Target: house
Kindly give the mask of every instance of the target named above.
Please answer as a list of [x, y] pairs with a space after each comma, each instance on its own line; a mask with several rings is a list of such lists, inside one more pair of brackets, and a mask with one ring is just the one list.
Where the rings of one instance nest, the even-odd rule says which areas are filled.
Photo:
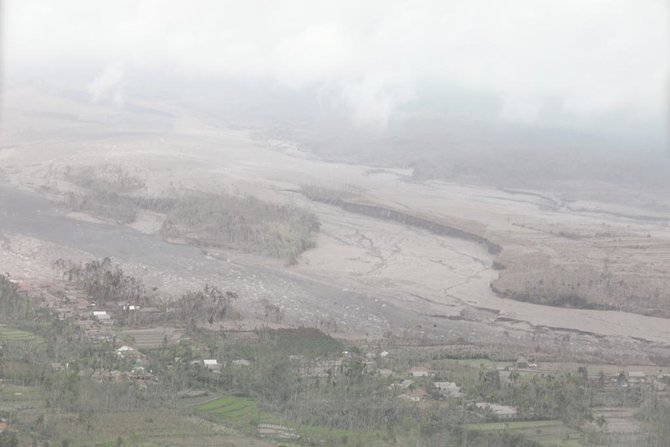
[[110, 315], [106, 314], [105, 315], [101, 315], [97, 317], [97, 321], [100, 323], [105, 324], [112, 324], [113, 322], [113, 321]]
[[142, 308], [138, 305], [124, 304], [122, 305], [121, 305], [123, 310], [126, 311], [138, 311]]
[[654, 380], [653, 383], [654, 389], [657, 391], [666, 391], [667, 387], [666, 384], [660, 381]]
[[434, 382], [435, 388], [439, 391], [442, 396], [456, 398], [464, 396], [461, 389], [456, 383], [452, 382]]
[[135, 375], [144, 375], [148, 374], [143, 366], [136, 366], [132, 368], [131, 373]]
[[110, 315], [105, 311], [93, 311], [93, 315], [94, 319], [100, 323], [105, 324], [111, 324], [114, 322], [113, 321]]
[[124, 345], [117, 349], [117, 351], [116, 351], [119, 356], [123, 356], [130, 352], [135, 351], [134, 348], [130, 347], [131, 346]]
[[221, 366], [216, 359], [204, 359], [203, 362], [204, 367], [208, 369], [213, 371], [217, 371], [221, 369]]
[[399, 399], [405, 400], [411, 402], [418, 402], [422, 400], [427, 396], [427, 392], [422, 388], [418, 388], [409, 391], [398, 396]]
[[342, 367], [343, 361], [339, 359], [335, 360], [320, 360], [313, 363], [312, 362], [308, 362], [303, 365], [300, 370], [300, 375], [303, 377], [324, 377], [322, 378], [330, 377], [339, 373]]
[[388, 351], [383, 351], [380, 353], [380, 357], [383, 358], [384, 358], [388, 357], [389, 353]]
[[413, 380], [409, 379], [405, 379], [398, 383], [393, 383], [387, 387], [387, 389], [392, 390], [400, 388], [401, 389], [408, 389], [413, 386], [415, 382]]
[[529, 368], [529, 363], [527, 359], [524, 357], [522, 356], [518, 358], [515, 365], [517, 369], [525, 369]]
[[479, 402], [474, 405], [479, 409], [485, 411], [489, 411], [497, 417], [501, 419], [510, 419], [516, 417], [517, 413], [517, 407], [485, 402]]
[[427, 369], [423, 367], [414, 367], [409, 370], [409, 371], [412, 376], [416, 378], [423, 377], [428, 377], [434, 375], [432, 372]]
[[632, 371], [628, 373], [628, 382], [631, 384], [637, 384], [642, 383], [646, 381], [646, 375], [644, 372], [638, 371]]
[[51, 362], [50, 365], [51, 369], [55, 370], [56, 371], [61, 371], [66, 369], [65, 365], [59, 362]]
[[378, 369], [377, 373], [383, 377], [387, 378], [393, 375], [394, 374], [393, 370], [386, 368], [380, 368], [382, 369]]
[[232, 361], [232, 365], [237, 366], [243, 367], [247, 367], [251, 365], [251, 362], [245, 359], [238, 359]]
[[144, 357], [140, 352], [129, 346], [124, 345], [116, 350], [118, 356], [124, 359], [134, 360], [138, 360]]

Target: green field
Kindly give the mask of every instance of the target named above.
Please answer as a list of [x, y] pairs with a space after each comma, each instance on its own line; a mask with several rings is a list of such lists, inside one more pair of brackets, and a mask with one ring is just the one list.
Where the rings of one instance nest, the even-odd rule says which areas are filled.
[[362, 445], [371, 446], [388, 445], [377, 432], [363, 432], [314, 426], [305, 426], [295, 427], [270, 414], [259, 409], [257, 401], [249, 398], [233, 396], [223, 396], [223, 397], [200, 404], [195, 407], [198, 412], [213, 422], [217, 422], [241, 432], [257, 435], [257, 426], [264, 424], [270, 424], [285, 427], [287, 432], [294, 433], [305, 439], [311, 439], [321, 443], [334, 443], [345, 446], [352, 445]]
[[579, 442], [581, 434], [577, 431], [565, 426], [560, 420], [541, 420], [539, 421], [518, 421], [469, 424], [464, 427], [471, 432], [490, 432], [507, 430], [522, 435], [529, 440], [537, 442], [544, 446], [551, 447], [579, 447], [583, 445]]
[[472, 424], [467, 424], [466, 429], [473, 431], [486, 431], [503, 430], [507, 429], [509, 430], [532, 429], [554, 427], [562, 427], [563, 423], [558, 420], [546, 420], [542, 421], [521, 421], [499, 422]]
[[43, 339], [30, 332], [8, 327], [0, 326], [0, 340], [7, 342], [35, 342], [40, 343], [44, 341]]
[[38, 409], [44, 407], [45, 403], [43, 392], [37, 388], [28, 386], [15, 385], [3, 382], [0, 386], [0, 411], [7, 412], [13, 412], [19, 410], [28, 410], [36, 408]]
[[0, 387], [0, 402], [13, 401], [27, 401], [38, 400], [43, 397], [43, 393], [40, 389], [33, 387], [3, 383]]
[[147, 409], [141, 411], [119, 412], [107, 412], [92, 415], [87, 429], [82, 422], [77, 422], [78, 416], [74, 414], [48, 414], [47, 419], [50, 423], [58, 426], [60, 439], [67, 439], [70, 446], [82, 447], [87, 446], [116, 447], [117, 445], [150, 447], [181, 446], [187, 447], [204, 446], [272, 447], [263, 441], [245, 436], [230, 429], [199, 418], [180, 414], [166, 409]]
[[231, 396], [226, 396], [203, 403], [196, 407], [197, 411], [207, 416], [208, 419], [242, 431], [248, 432], [254, 429], [257, 425], [262, 423], [275, 424], [283, 424], [280, 420], [268, 413], [261, 411], [258, 407], [258, 402], [250, 398]]
[[313, 358], [327, 356], [340, 353], [344, 350], [344, 345], [339, 341], [333, 338], [317, 329], [309, 328], [300, 328], [296, 329], [281, 329], [269, 332], [268, 339], [273, 348], [287, 355], [302, 355]]

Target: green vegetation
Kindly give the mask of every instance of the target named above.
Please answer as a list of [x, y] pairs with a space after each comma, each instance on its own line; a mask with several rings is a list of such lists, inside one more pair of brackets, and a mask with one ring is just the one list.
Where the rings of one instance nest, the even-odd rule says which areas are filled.
[[268, 203], [252, 197], [239, 197], [228, 195], [198, 193], [177, 199], [169, 212], [161, 230], [163, 237], [186, 239], [193, 244], [231, 249], [285, 259], [292, 263], [303, 252], [313, 247], [315, 243], [315, 235], [319, 229], [319, 222], [314, 214], [290, 205], [279, 205]]
[[531, 429], [554, 427], [562, 427], [563, 425], [562, 421], [552, 420], [540, 420], [538, 421], [519, 421], [499, 422], [468, 424], [465, 426], [468, 430], [477, 431], [489, 431], [504, 430]]
[[27, 331], [12, 328], [4, 327], [0, 326], [0, 341], [5, 342], [17, 342], [36, 343], [40, 343], [44, 341], [41, 337], [36, 336], [34, 333]]
[[[470, 351], [449, 350], [445, 347], [393, 349], [391, 355], [372, 355], [383, 348], [349, 346], [315, 329], [303, 328], [274, 330], [262, 329], [238, 339], [230, 332], [203, 329], [203, 322], [234, 317], [233, 302], [237, 294], [207, 286], [160, 308], [161, 324], [183, 322], [179, 329], [185, 336], [176, 345], [166, 341], [127, 358], [116, 353], [119, 346], [131, 341], [118, 339], [118, 329], [127, 330], [127, 320], [119, 318], [117, 332], [108, 338], [92, 337], [73, 321], [56, 317], [35, 298], [20, 292], [14, 283], [0, 274], [0, 417], [12, 417], [11, 431], [23, 445], [38, 445], [103, 446], [224, 445], [226, 441], [242, 446], [260, 445], [260, 437], [293, 446], [392, 447], [415, 445], [426, 447], [512, 447], [616, 445], [617, 438], [603, 429], [607, 422], [592, 416], [593, 406], [642, 404], [638, 417], [648, 430], [629, 445], [664, 446], [670, 419], [667, 400], [661, 395], [590, 378], [585, 368], [548, 374], [506, 369], [505, 352], [496, 353], [495, 360], [475, 358]], [[122, 284], [131, 284], [130, 290], [143, 290], [142, 283], [103, 260], [79, 266], [61, 262], [82, 288], [89, 284], [99, 300], [125, 293]], [[478, 408], [475, 401], [517, 406], [517, 415], [506, 416]], [[464, 395], [453, 397], [441, 394], [434, 381], [456, 381]], [[407, 370], [418, 365], [431, 369], [435, 377], [413, 377]], [[388, 378], [376, 373], [378, 368], [393, 369], [394, 375]], [[202, 359], [217, 359], [217, 367], [205, 366]], [[407, 397], [423, 394], [418, 403]], [[364, 349], [372, 349], [371, 355], [363, 355]], [[146, 305], [156, 305], [149, 296]]]
[[212, 420], [222, 422], [226, 425], [242, 431], [249, 431], [260, 423], [275, 424], [283, 424], [280, 420], [268, 413], [261, 411], [256, 400], [244, 397], [226, 396], [218, 399], [207, 402], [198, 406], [197, 410], [205, 414]]
[[[43, 424], [52, 436], [50, 445], [60, 446], [66, 440], [70, 446], [83, 447], [98, 446], [102, 447], [135, 446], [150, 447], [179, 446], [190, 447], [235, 445], [242, 447], [253, 447], [261, 445], [253, 439], [241, 435], [232, 430], [216, 424], [169, 409], [151, 408], [124, 412], [111, 412], [95, 413], [86, 418], [70, 417], [49, 413], [45, 415]], [[57, 431], [51, 431], [53, 426], [57, 427]]]
[[77, 187], [79, 191], [69, 191], [66, 196], [67, 205], [73, 210], [89, 213], [95, 216], [121, 224], [127, 224], [135, 221], [139, 210], [149, 210], [167, 215], [161, 227], [161, 234], [165, 239], [182, 240], [195, 245], [237, 250], [286, 260], [290, 264], [295, 263], [300, 254], [314, 246], [320, 223], [315, 214], [292, 205], [271, 203], [247, 196], [242, 197], [223, 193], [217, 194], [194, 191], [174, 197], [150, 198], [140, 194], [145, 185], [140, 178], [129, 173], [119, 166], [110, 165], [99, 167], [67, 168], [64, 178]]
[[141, 178], [128, 172], [124, 167], [118, 165], [109, 164], [97, 166], [66, 167], [64, 177], [70, 182], [80, 187], [85, 189], [99, 192], [104, 191], [111, 193], [126, 193], [144, 188], [145, 184]]
[[312, 358], [333, 356], [343, 351], [344, 347], [343, 343], [331, 337], [316, 329], [310, 328], [301, 328], [297, 329], [282, 329], [265, 332], [269, 342], [273, 345], [273, 349], [276, 349], [288, 355], [301, 355]]
[[[561, 307], [588, 309], [621, 310], [654, 316], [670, 318], [670, 312], [667, 307], [668, 297], [666, 293], [665, 276], [645, 276], [633, 271], [622, 270], [621, 264], [605, 260], [600, 266], [596, 264], [581, 264], [576, 266], [569, 262], [549, 262], [545, 260], [538, 262], [531, 268], [519, 258], [503, 254], [499, 261], [503, 262], [507, 267], [491, 285], [492, 290], [501, 296], [514, 300]], [[646, 246], [639, 246], [638, 250], [644, 250]], [[622, 245], [622, 249], [631, 247]], [[610, 235], [601, 237], [609, 239]], [[641, 268], [641, 264], [635, 268]]]
[[590, 409], [591, 394], [588, 392], [586, 379], [583, 375], [567, 373], [552, 375], [521, 375], [515, 372], [511, 372], [508, 383], [502, 383], [498, 369], [487, 369], [482, 367], [475, 378], [465, 385], [467, 391], [481, 400], [489, 402], [496, 402], [518, 407], [520, 417], [527, 419], [560, 419], [567, 424], [575, 427], [593, 419]]
[[484, 433], [491, 437], [497, 437], [504, 433], [514, 436], [521, 436], [528, 442], [535, 442], [543, 446], [561, 447], [582, 446], [579, 441], [581, 434], [575, 430], [571, 430], [560, 421], [552, 420], [540, 420], [538, 421], [516, 421], [489, 423], [469, 424], [464, 427], [472, 435], [473, 432], [478, 433]]
[[100, 191], [94, 191], [81, 194], [75, 193], [68, 193], [67, 198], [67, 206], [74, 211], [89, 213], [95, 216], [121, 224], [127, 224], [135, 221], [138, 209], [135, 199], [114, 192]]
[[99, 166], [67, 167], [64, 174], [65, 179], [80, 188], [82, 192], [68, 192], [67, 197], [67, 204], [72, 210], [84, 212], [122, 224], [126, 224], [135, 221], [137, 212], [139, 207], [136, 199], [125, 194], [144, 188], [144, 183], [142, 179], [127, 172], [123, 167], [116, 165], [105, 165]]
[[177, 302], [177, 313], [182, 321], [194, 320], [208, 320], [211, 325], [216, 320], [227, 317], [232, 311], [232, 302], [238, 298], [237, 293], [230, 291], [224, 292], [215, 287], [207, 285], [201, 290], [186, 292]]
[[110, 258], [105, 258], [101, 260], [94, 260], [83, 265], [59, 258], [54, 264], [54, 268], [60, 271], [66, 280], [79, 286], [96, 301], [105, 302], [113, 301], [118, 302], [144, 303], [146, 300], [143, 283], [133, 277], [125, 274], [120, 266], [113, 264]]

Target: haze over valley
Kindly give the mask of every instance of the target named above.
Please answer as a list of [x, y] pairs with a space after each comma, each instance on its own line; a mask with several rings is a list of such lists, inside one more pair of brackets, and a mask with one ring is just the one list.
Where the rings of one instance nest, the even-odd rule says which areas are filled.
[[[54, 30], [49, 20], [68, 21], [67, 13], [39, 1], [9, 2], [4, 3], [4, 69], [0, 131], [0, 356], [0, 441], [16, 445], [209, 445], [423, 445], [521, 446], [666, 445], [670, 356], [670, 174], [667, 123], [668, 40], [667, 5], [651, 0], [648, 11], [620, 1], [610, 10], [596, 2], [536, 5], [522, 1], [509, 8], [481, 2], [492, 13], [479, 18], [474, 9], [453, 3], [367, 5], [360, 14], [324, 1], [325, 13], [300, 1], [253, 9], [228, 4], [190, 7], [174, 2], [106, 7], [94, 33], [90, 6], [72, 1], [73, 30]], [[101, 422], [126, 418], [127, 434]], [[97, 36], [91, 44], [77, 43], [77, 32]], [[177, 424], [174, 433], [164, 436], [161, 424]], [[21, 377], [28, 370], [49, 372]]]

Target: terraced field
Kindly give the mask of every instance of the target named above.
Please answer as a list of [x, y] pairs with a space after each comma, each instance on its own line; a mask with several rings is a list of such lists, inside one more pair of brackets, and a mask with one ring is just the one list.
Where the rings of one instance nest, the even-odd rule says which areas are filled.
[[45, 405], [43, 393], [38, 389], [34, 387], [28, 386], [15, 385], [6, 383], [2, 383], [0, 386], [0, 411], [15, 411], [21, 409], [40, 408]]
[[150, 328], [126, 330], [122, 331], [121, 335], [125, 338], [137, 348], [140, 349], [147, 349], [158, 348], [166, 341], [169, 343], [174, 343], [178, 341], [183, 334], [183, 331], [175, 328], [167, 327], [160, 327], [156, 328]]
[[508, 431], [508, 432], [522, 435], [529, 440], [537, 442], [544, 446], [559, 447], [580, 447], [582, 444], [578, 441], [582, 438], [580, 433], [566, 426], [560, 420], [543, 420], [539, 421], [522, 421], [500, 422], [473, 424], [469, 424], [465, 428], [472, 432], [493, 432]]
[[4, 326], [0, 326], [0, 340], [7, 342], [34, 342], [39, 343], [44, 341], [43, 339], [30, 332]]
[[352, 445], [383, 446], [391, 445], [377, 432], [361, 432], [317, 426], [304, 426], [294, 427], [278, 418], [258, 408], [258, 404], [254, 399], [232, 396], [223, 396], [223, 397], [205, 402], [196, 406], [197, 411], [206, 418], [214, 422], [219, 423], [240, 432], [244, 432], [251, 435], [288, 442], [292, 440], [301, 439], [305, 442], [316, 442], [328, 445], [334, 443], [346, 446]]
[[336, 354], [340, 352], [344, 349], [343, 343], [329, 336], [318, 330], [311, 328], [300, 328], [296, 329], [281, 329], [271, 332], [271, 336], [273, 339], [276, 349], [288, 355], [304, 355], [311, 358]]
[[238, 431], [261, 437], [282, 440], [290, 440], [300, 438], [296, 431], [274, 416], [259, 409], [257, 401], [248, 398], [232, 396], [225, 396], [218, 399], [201, 404], [196, 408], [212, 421], [221, 423]]
[[138, 411], [94, 414], [91, 422], [95, 429], [85, 433], [81, 433], [81, 428], [76, 422], [76, 416], [71, 419], [51, 415], [47, 418], [58, 418], [60, 428], [65, 433], [70, 445], [80, 447], [95, 445], [120, 445], [119, 440], [124, 445], [139, 445], [147, 447], [172, 446], [197, 447], [212, 446], [248, 447], [270, 447], [272, 445], [260, 440], [244, 436], [228, 428], [194, 417], [189, 417], [164, 409]]
[[248, 432], [261, 424], [283, 425], [281, 421], [270, 414], [259, 409], [257, 401], [248, 398], [232, 396], [225, 396], [214, 400], [210, 401], [197, 406], [197, 410], [207, 416], [207, 418], [215, 422], [220, 422], [235, 429]]

